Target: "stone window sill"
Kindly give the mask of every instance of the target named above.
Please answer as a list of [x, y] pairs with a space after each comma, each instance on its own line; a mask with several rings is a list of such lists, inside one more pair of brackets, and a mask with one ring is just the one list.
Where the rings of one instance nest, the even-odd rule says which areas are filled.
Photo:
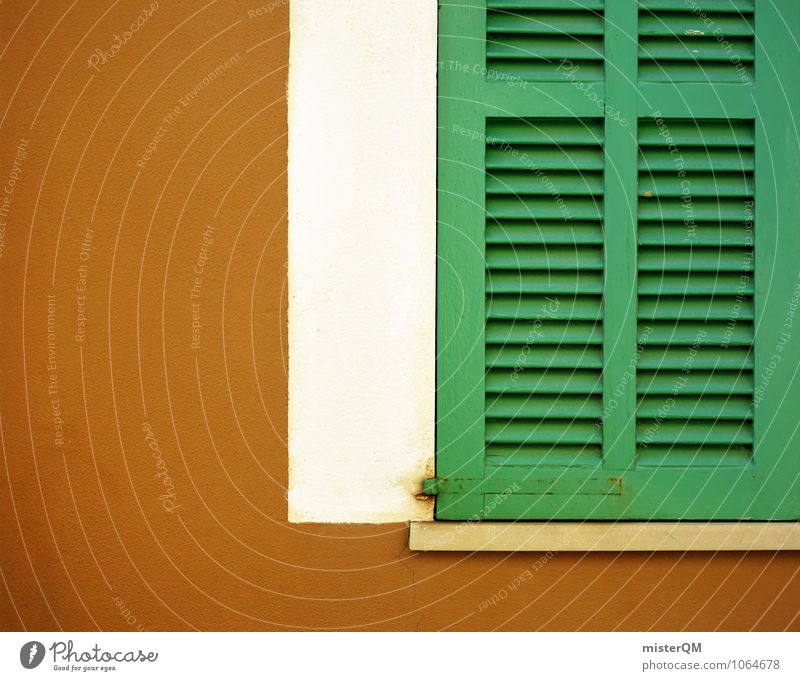
[[575, 551], [579, 552], [596, 551], [763, 551], [800, 550], [800, 522], [529, 522], [411, 522], [409, 548], [416, 551]]

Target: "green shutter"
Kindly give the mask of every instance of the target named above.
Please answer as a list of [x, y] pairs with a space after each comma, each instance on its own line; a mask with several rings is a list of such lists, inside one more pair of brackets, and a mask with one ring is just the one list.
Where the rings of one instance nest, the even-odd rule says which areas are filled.
[[440, 6], [437, 435], [436, 479], [425, 482], [426, 492], [436, 494], [438, 519], [800, 519], [800, 423], [793, 412], [800, 398], [800, 343], [794, 317], [800, 298], [800, 155], [798, 149], [800, 74], [797, 70], [800, 4], [790, 0], [465, 0]]

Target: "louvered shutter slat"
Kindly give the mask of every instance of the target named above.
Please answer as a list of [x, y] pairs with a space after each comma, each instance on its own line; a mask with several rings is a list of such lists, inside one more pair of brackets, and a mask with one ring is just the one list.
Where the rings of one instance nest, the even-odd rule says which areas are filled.
[[486, 65], [491, 78], [501, 79], [509, 77], [527, 81], [562, 81], [566, 60], [570, 61], [569, 68], [577, 67], [577, 78], [582, 81], [599, 81], [603, 79], [604, 29], [603, 2], [586, 0], [557, 2], [488, 0], [486, 17]]
[[[640, 123], [639, 219], [646, 222], [651, 232], [660, 225], [664, 232], [687, 231], [688, 243], [653, 245], [639, 241], [638, 272], [712, 272], [711, 286], [705, 294], [686, 297], [639, 293], [638, 319], [660, 323], [659, 332], [645, 342], [650, 361], [637, 372], [637, 393], [651, 401], [646, 415], [637, 412], [637, 457], [652, 444], [697, 445], [698, 453], [706, 463], [712, 456], [702, 449], [709, 444], [720, 458], [727, 455], [723, 445], [736, 447], [736, 457], [753, 444], [752, 413], [736, 417], [743, 412], [734, 402], [728, 411], [729, 397], [742, 395], [753, 400], [752, 356], [754, 305], [752, 290], [742, 289], [743, 283], [749, 286], [754, 267], [753, 245], [754, 179], [750, 163], [754, 150], [753, 122], [742, 121], [664, 120], [659, 126], [667, 134], [655, 135], [653, 122]], [[713, 399], [717, 409], [710, 409], [711, 402], [698, 414], [672, 413], [674, 396], [697, 395]], [[708, 171], [702, 173], [684, 173], [680, 144], [707, 158]], [[671, 171], [651, 171], [650, 155], [671, 153], [674, 165]], [[712, 279], [720, 273], [738, 279], [739, 287], [736, 292], [715, 290]], [[730, 240], [713, 243], [711, 237], [717, 229], [721, 238], [723, 224], [737, 232], [742, 245], [730, 245]], [[667, 395], [655, 420], [651, 419], [653, 395]], [[695, 227], [704, 225], [706, 240], [702, 246], [692, 242]], [[738, 168], [730, 167], [734, 158], [743, 159]], [[653, 357], [659, 355], [665, 362], [654, 366]], [[733, 342], [737, 354], [724, 354]], [[662, 446], [661, 465], [667, 459]], [[685, 459], [686, 449], [682, 447], [679, 454]], [[671, 326], [672, 334], [662, 333]]]
[[[597, 409], [590, 410], [579, 400], [562, 398], [575, 394], [587, 397], [602, 391], [602, 301], [594, 285], [583, 285], [582, 273], [604, 269], [603, 245], [588, 239], [571, 243], [557, 237], [552, 243], [538, 225], [558, 220], [566, 226], [565, 216], [574, 216], [588, 235], [602, 236], [603, 196], [603, 128], [601, 120], [525, 120], [487, 122], [486, 229], [487, 298], [486, 309], [488, 322], [502, 329], [495, 320], [515, 320], [506, 326], [508, 334], [498, 346], [495, 336], [487, 333], [486, 418], [486, 446], [539, 444], [540, 464], [552, 455], [564, 460], [564, 447], [597, 446], [603, 442]], [[497, 295], [491, 279], [505, 271], [570, 272], [574, 285], [559, 295], [533, 296], [521, 289]], [[500, 144], [509, 155], [524, 154], [525, 169], [512, 172], [492, 168], [492, 148]], [[520, 412], [500, 417], [496, 403], [507, 410], [513, 396]], [[531, 246], [529, 237], [515, 243], [514, 235], [539, 233], [538, 243]], [[522, 344], [514, 331], [527, 322], [528, 329]], [[515, 465], [513, 456], [506, 447], [502, 466]], [[491, 236], [504, 233], [506, 243], [496, 244]], [[558, 410], [543, 410], [545, 396]], [[531, 462], [533, 451], [525, 448], [525, 460]], [[593, 448], [599, 462], [600, 448]], [[514, 232], [503, 231], [513, 225]]]
[[639, 29], [639, 80], [654, 82], [739, 82], [752, 80], [754, 76], [755, 43], [753, 2], [732, 0], [699, 0], [695, 3], [654, 0], [640, 0]]

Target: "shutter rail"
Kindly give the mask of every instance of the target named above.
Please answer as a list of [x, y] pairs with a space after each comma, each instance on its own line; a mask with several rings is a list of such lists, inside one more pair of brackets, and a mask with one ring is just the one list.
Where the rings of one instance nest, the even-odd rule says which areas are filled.
[[436, 496], [444, 494], [455, 494], [476, 493], [501, 495], [508, 494], [541, 495], [622, 495], [623, 484], [620, 476], [569, 477], [556, 473], [552, 477], [520, 478], [512, 478], [491, 476], [484, 478], [427, 478], [423, 480], [422, 496]]

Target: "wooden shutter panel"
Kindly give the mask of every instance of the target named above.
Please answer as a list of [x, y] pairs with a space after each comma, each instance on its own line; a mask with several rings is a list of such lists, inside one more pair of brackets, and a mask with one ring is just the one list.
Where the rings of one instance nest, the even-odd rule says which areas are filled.
[[755, 53], [754, 20], [755, 0], [641, 0], [639, 20], [639, 79], [643, 81], [662, 82], [737, 82], [751, 80], [754, 76], [753, 66]]
[[753, 361], [754, 325], [753, 272], [754, 126], [751, 120], [662, 119], [644, 120], [639, 122], [638, 285], [639, 344], [642, 349], [637, 367], [637, 466], [744, 466], [750, 463], [753, 451]]
[[800, 6], [787, 0], [643, 0], [639, 3], [595, 0], [467, 0], [440, 8], [437, 474], [425, 487], [437, 496], [438, 519], [787, 519], [800, 517], [800, 441], [790, 405], [798, 396], [799, 341], [793, 339], [793, 307], [800, 299], [796, 261], [800, 246], [797, 134], [798, 74], [780, 70], [797, 58]]
[[594, 466], [601, 461], [602, 368], [603, 196], [604, 188], [603, 119], [499, 119], [486, 120], [486, 223], [485, 227], [486, 289], [485, 463], [489, 474], [513, 467], [554, 463]]
[[499, 0], [488, 3], [486, 23], [486, 58], [487, 72], [490, 78], [516, 77], [528, 81], [562, 81], [561, 59], [567, 59], [579, 67], [582, 80], [602, 81], [604, 72], [603, 53], [604, 22], [603, 17], [604, 0], [586, 0], [571, 2], [526, 3]]

